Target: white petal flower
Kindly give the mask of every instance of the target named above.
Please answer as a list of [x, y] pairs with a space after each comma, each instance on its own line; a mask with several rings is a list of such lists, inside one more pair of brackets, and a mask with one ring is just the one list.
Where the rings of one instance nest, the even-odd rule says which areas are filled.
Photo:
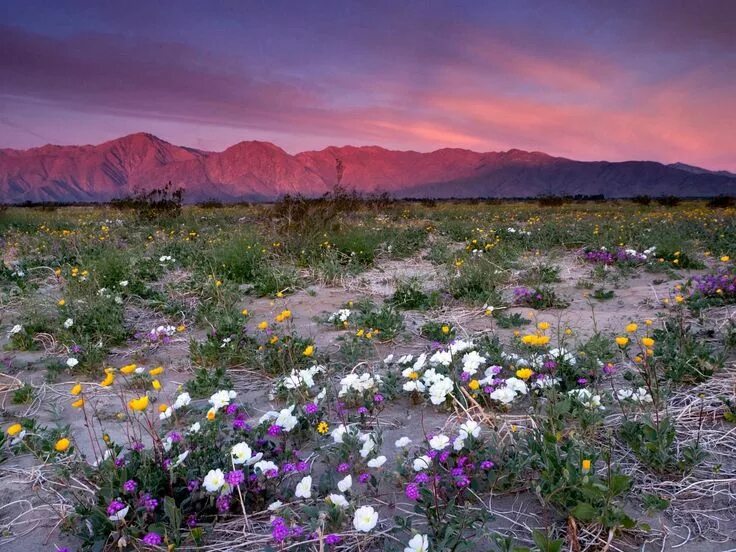
[[328, 495], [329, 501], [336, 506], [343, 509], [349, 507], [349, 503], [345, 496], [341, 494], [333, 493]]
[[216, 492], [220, 490], [225, 484], [225, 480], [224, 475], [221, 469], [217, 469], [215, 470], [210, 470], [203, 480], [203, 485], [208, 492]]
[[404, 436], [395, 441], [395, 447], [398, 448], [403, 448], [409, 445], [412, 441], [409, 437], [405, 436]]
[[450, 440], [448, 436], [441, 434], [434, 436], [429, 440], [429, 444], [432, 449], [440, 451], [445, 449], [449, 444]]
[[346, 477], [341, 480], [337, 483], [338, 489], [343, 493], [349, 490], [352, 486], [352, 479], [351, 475], [347, 475]]
[[312, 477], [308, 475], [308, 476], [303, 477], [296, 487], [295, 492], [295, 497], [307, 499], [311, 497], [311, 493]]
[[431, 459], [428, 455], [424, 455], [417, 458], [413, 461], [413, 467], [414, 471], [419, 472], [425, 470], [429, 468], [431, 464]]
[[248, 444], [244, 442], [240, 442], [233, 446], [231, 453], [232, 460], [233, 464], [240, 465], [244, 464], [249, 461], [252, 457], [252, 450]]
[[375, 468], [379, 468], [385, 463], [387, 459], [386, 456], [379, 456], [377, 457], [372, 459], [367, 462], [368, 467]]
[[404, 552], [428, 552], [429, 548], [429, 540], [427, 535], [416, 534], [408, 543], [407, 547], [405, 547]]
[[370, 532], [377, 525], [378, 519], [378, 513], [370, 506], [362, 506], [356, 510], [353, 521], [353, 525], [356, 530], [362, 532]]

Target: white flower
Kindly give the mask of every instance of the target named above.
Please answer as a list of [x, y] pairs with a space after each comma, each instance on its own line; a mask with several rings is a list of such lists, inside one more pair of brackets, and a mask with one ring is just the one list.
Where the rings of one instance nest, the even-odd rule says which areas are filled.
[[244, 464], [252, 458], [252, 450], [246, 442], [240, 442], [233, 446], [231, 452], [232, 462], [237, 465]]
[[407, 354], [402, 356], [398, 359], [397, 364], [402, 365], [404, 365], [412, 363], [413, 359], [413, 355], [409, 354]]
[[173, 415], [173, 411], [172, 407], [169, 406], [163, 411], [159, 413], [159, 416], [160, 420], [164, 420], [169, 418]]
[[449, 351], [454, 355], [458, 353], [463, 352], [467, 350], [471, 349], [475, 346], [472, 341], [466, 341], [459, 339], [453, 342], [449, 347]]
[[328, 495], [328, 498], [331, 503], [341, 508], [348, 508], [349, 504], [348, 500], [341, 494], [333, 493]]
[[377, 525], [378, 519], [378, 513], [370, 506], [362, 506], [356, 510], [353, 521], [353, 525], [356, 530], [362, 532], [369, 532]]
[[392, 363], [393, 361], [394, 355], [392, 354], [390, 354], [384, 358], [383, 362], [388, 365]]
[[428, 455], [424, 455], [417, 458], [413, 461], [413, 469], [418, 472], [425, 470], [429, 468], [431, 464], [431, 459]]
[[404, 552], [427, 552], [429, 548], [429, 541], [427, 535], [416, 534], [408, 543], [407, 547], [405, 547]]
[[295, 492], [295, 496], [299, 498], [303, 498], [307, 499], [311, 497], [311, 493], [312, 477], [308, 475], [308, 476], [303, 477], [296, 487]]
[[195, 422], [195, 423], [191, 425], [188, 431], [190, 433], [197, 433], [199, 432], [201, 428], [201, 424], [199, 422]]
[[418, 371], [422, 370], [426, 363], [426, 359], [427, 357], [426, 353], [422, 353], [416, 360], [413, 365], [413, 371]]
[[421, 381], [417, 380], [411, 380], [404, 383], [402, 387], [404, 391], [409, 392], [413, 392], [415, 391], [421, 393], [425, 391], [425, 385]]
[[446, 367], [450, 365], [452, 361], [452, 354], [448, 351], [443, 351], [439, 350], [434, 353], [430, 359], [430, 363], [434, 365], [441, 365]]
[[471, 436], [476, 438], [480, 435], [481, 429], [479, 424], [473, 420], [470, 419], [461, 425], [459, 430], [459, 434], [465, 439]]
[[22, 331], [23, 329], [22, 325], [18, 324], [17, 324], [10, 330], [9, 335], [10, 336], [12, 336]]
[[210, 470], [207, 474], [204, 479], [203, 484], [205, 488], [208, 492], [217, 492], [224, 486], [225, 482], [225, 478], [223, 473], [221, 469], [217, 469], [215, 470]]
[[395, 441], [395, 447], [398, 448], [403, 448], [409, 445], [412, 441], [409, 437], [405, 436]]
[[441, 434], [434, 436], [430, 439], [429, 444], [432, 449], [440, 451], [445, 449], [449, 444], [450, 440], [448, 436]]
[[63, 325], [67, 329], [73, 326], [74, 322], [75, 321], [71, 318], [67, 318], [69, 319], [66, 319]]
[[112, 515], [108, 517], [109, 520], [114, 522], [123, 520], [127, 514], [129, 510], [130, 506], [127, 506]]
[[548, 375], [541, 375], [532, 383], [532, 388], [537, 389], [545, 389], [553, 387], [559, 384], [561, 380], [559, 378]]
[[343, 493], [350, 489], [352, 486], [352, 479], [351, 475], [347, 475], [346, 477], [341, 480], [337, 483], [338, 489]]
[[283, 505], [282, 501], [277, 500], [273, 502], [266, 508], [270, 511], [276, 511], [280, 509]]
[[430, 396], [430, 401], [435, 405], [442, 405], [446, 400], [448, 395], [452, 392], [454, 385], [451, 379], [443, 376], [443, 377], [431, 385], [429, 390]]
[[188, 457], [190, 451], [186, 449], [183, 453], [179, 454], [176, 461], [170, 468], [171, 469], [175, 468], [182, 464], [184, 460]]
[[520, 379], [515, 377], [511, 377], [505, 381], [506, 387], [514, 391], [514, 392], [526, 395], [528, 391], [527, 385], [524, 381]]
[[503, 387], [495, 389], [490, 395], [490, 398], [494, 400], [498, 401], [504, 404], [510, 404], [516, 397], [516, 392], [508, 387]]
[[274, 462], [266, 460], [262, 460], [255, 463], [253, 468], [262, 471], [260, 472], [266, 473], [270, 471], [278, 470], [278, 466]]
[[182, 407], [187, 406], [191, 403], [191, 397], [188, 392], [184, 392], [179, 394], [176, 399], [173, 405], [172, 405], [175, 410], [177, 410]]
[[67, 366], [71, 368], [75, 367], [78, 363], [79, 361], [75, 358], [71, 357], [69, 358], [68, 358], [66, 362]]
[[461, 434], [453, 441], [453, 448], [455, 451], [459, 451], [463, 449], [465, 445], [465, 441]]
[[127, 287], [129, 282], [126, 280], [122, 280], [124, 281], [120, 281], [119, 284], [120, 287]]
[[340, 424], [336, 429], [334, 429], [331, 433], [334, 443], [343, 443], [343, 436], [347, 433], [348, 429], [344, 424]]
[[375, 468], [379, 468], [385, 463], [387, 459], [386, 456], [382, 455], [372, 459], [367, 462], [368, 467]]
[[290, 406], [290, 407], [283, 409], [279, 412], [278, 416], [275, 421], [275, 424], [281, 427], [284, 431], [288, 432], [292, 430], [297, 424], [298, 420], [292, 413], [295, 407], [295, 405]]
[[360, 451], [361, 458], [365, 458], [375, 449], [375, 443], [371, 436], [366, 436], [365, 441], [364, 439], [363, 445]]
[[213, 407], [216, 411], [220, 409], [229, 405], [232, 399], [234, 399], [237, 395], [236, 391], [228, 390], [220, 390], [215, 393], [210, 397], [209, 402]]
[[463, 355], [463, 372], [464, 372], [470, 375], [474, 375], [477, 372], [481, 365], [485, 363], [486, 361], [485, 357], [481, 356], [477, 351], [472, 351]]

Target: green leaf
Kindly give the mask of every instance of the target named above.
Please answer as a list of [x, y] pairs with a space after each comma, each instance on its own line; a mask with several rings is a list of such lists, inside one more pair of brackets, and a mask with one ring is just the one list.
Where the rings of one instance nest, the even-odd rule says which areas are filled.
[[580, 502], [570, 512], [572, 516], [581, 521], [588, 522], [593, 520], [595, 516], [595, 510], [591, 504]]

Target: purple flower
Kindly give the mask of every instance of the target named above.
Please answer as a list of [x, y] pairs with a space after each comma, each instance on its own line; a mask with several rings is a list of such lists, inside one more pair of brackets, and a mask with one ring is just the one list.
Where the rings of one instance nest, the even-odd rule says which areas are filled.
[[146, 545], [153, 546], [159, 546], [162, 542], [161, 536], [157, 533], [153, 532], [149, 532], [144, 536], [142, 540]]
[[442, 451], [439, 456], [439, 461], [443, 463], [447, 461], [450, 455], [450, 451], [448, 450], [444, 450], [446, 451]]
[[157, 508], [158, 504], [158, 500], [151, 497], [150, 493], [145, 493], [140, 497], [139, 503], [146, 511], [151, 512]]
[[303, 461], [299, 461], [296, 466], [297, 470], [297, 471], [302, 472], [306, 471], [309, 469], [309, 465], [307, 462]]
[[134, 493], [137, 489], [137, 482], [133, 480], [127, 480], [123, 485], [123, 490], [127, 493]]
[[134, 452], [139, 452], [143, 450], [145, 447], [143, 443], [141, 442], [137, 442], [137, 441], [132, 444], [132, 450], [136, 451]]
[[325, 543], [329, 545], [334, 545], [338, 544], [342, 540], [340, 536], [336, 534], [329, 534], [325, 536]]
[[234, 470], [227, 473], [225, 478], [228, 484], [232, 487], [236, 487], [245, 481], [245, 476], [243, 470]]
[[291, 530], [291, 536], [296, 537], [301, 537], [304, 533], [304, 528], [300, 526], [294, 526]]
[[374, 402], [379, 403], [383, 402], [384, 398], [380, 393], [378, 393], [373, 397]]
[[349, 463], [342, 463], [338, 465], [337, 469], [338, 473], [344, 473], [349, 471], [351, 467]]
[[362, 415], [366, 415], [369, 412], [367, 408], [363, 406], [362, 406], [357, 409], [357, 412]]
[[305, 405], [304, 409], [307, 414], [313, 414], [317, 413], [319, 409], [317, 405], [313, 403], [310, 402]]
[[414, 500], [418, 500], [420, 496], [420, 490], [418, 485], [414, 483], [408, 483], [405, 489], [405, 494], [409, 499]]
[[114, 498], [110, 503], [107, 509], [108, 516], [112, 516], [124, 508], [125, 504], [118, 500]]
[[369, 473], [363, 473], [359, 475], [358, 479], [361, 484], [363, 484], [367, 483], [370, 479], [370, 477], [371, 477]]
[[430, 479], [428, 475], [426, 473], [422, 472], [415, 476], [414, 481], [418, 484], [424, 484], [428, 483]]
[[282, 431], [282, 427], [276, 424], [274, 424], [270, 426], [268, 430], [268, 434], [271, 436], [276, 436], [280, 435]]
[[293, 463], [286, 463], [281, 466], [282, 473], [290, 473], [296, 471], [297, 469], [296, 465]]
[[243, 429], [245, 426], [245, 419], [241, 416], [239, 415], [233, 419], [232, 425], [234, 429]]
[[216, 506], [219, 512], [222, 513], [228, 511], [230, 508], [231, 499], [231, 495], [227, 494], [221, 494], [216, 500]]
[[493, 468], [495, 464], [491, 461], [490, 460], [486, 460], [481, 463], [480, 467], [484, 470], [489, 470]]
[[463, 488], [469, 486], [470, 482], [470, 480], [464, 475], [456, 479], [456, 486], [460, 488]]
[[289, 528], [285, 524], [284, 519], [279, 517], [275, 517], [271, 523], [272, 527], [272, 538], [277, 542], [283, 542], [289, 535]]
[[168, 458], [163, 460], [162, 465], [164, 469], [165, 470], [169, 470], [172, 464], [172, 460]]
[[229, 415], [233, 415], [237, 413], [238, 407], [236, 404], [229, 404], [226, 409], [226, 414]]
[[168, 437], [171, 439], [172, 443], [177, 443], [181, 441], [182, 437], [181, 433], [180, 433], [176, 431], [172, 431], [169, 435]]
[[195, 492], [199, 487], [199, 481], [195, 480], [190, 480], [188, 483], [187, 487], [190, 492]]
[[197, 519], [196, 514], [192, 514], [187, 518], [186, 523], [187, 527], [192, 528], [196, 527], [198, 523]]
[[455, 476], [453, 477], [458, 477], [464, 475], [464, 471], [462, 467], [456, 467], [451, 470], [451, 475]]
[[582, 377], [577, 379], [577, 383], [580, 385], [584, 385], [588, 383], [588, 380], [585, 378]]

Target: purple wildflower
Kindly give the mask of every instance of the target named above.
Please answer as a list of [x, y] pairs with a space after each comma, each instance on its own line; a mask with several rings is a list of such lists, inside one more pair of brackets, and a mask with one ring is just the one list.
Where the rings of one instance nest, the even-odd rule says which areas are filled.
[[405, 489], [405, 494], [409, 499], [414, 500], [418, 500], [420, 496], [420, 490], [418, 485], [414, 483], [408, 483]]
[[161, 536], [157, 533], [153, 532], [149, 532], [144, 536], [142, 540], [146, 545], [151, 546], [159, 546], [162, 542]]
[[127, 480], [123, 485], [123, 490], [127, 493], [134, 493], [137, 489], [137, 482], [133, 480]]

